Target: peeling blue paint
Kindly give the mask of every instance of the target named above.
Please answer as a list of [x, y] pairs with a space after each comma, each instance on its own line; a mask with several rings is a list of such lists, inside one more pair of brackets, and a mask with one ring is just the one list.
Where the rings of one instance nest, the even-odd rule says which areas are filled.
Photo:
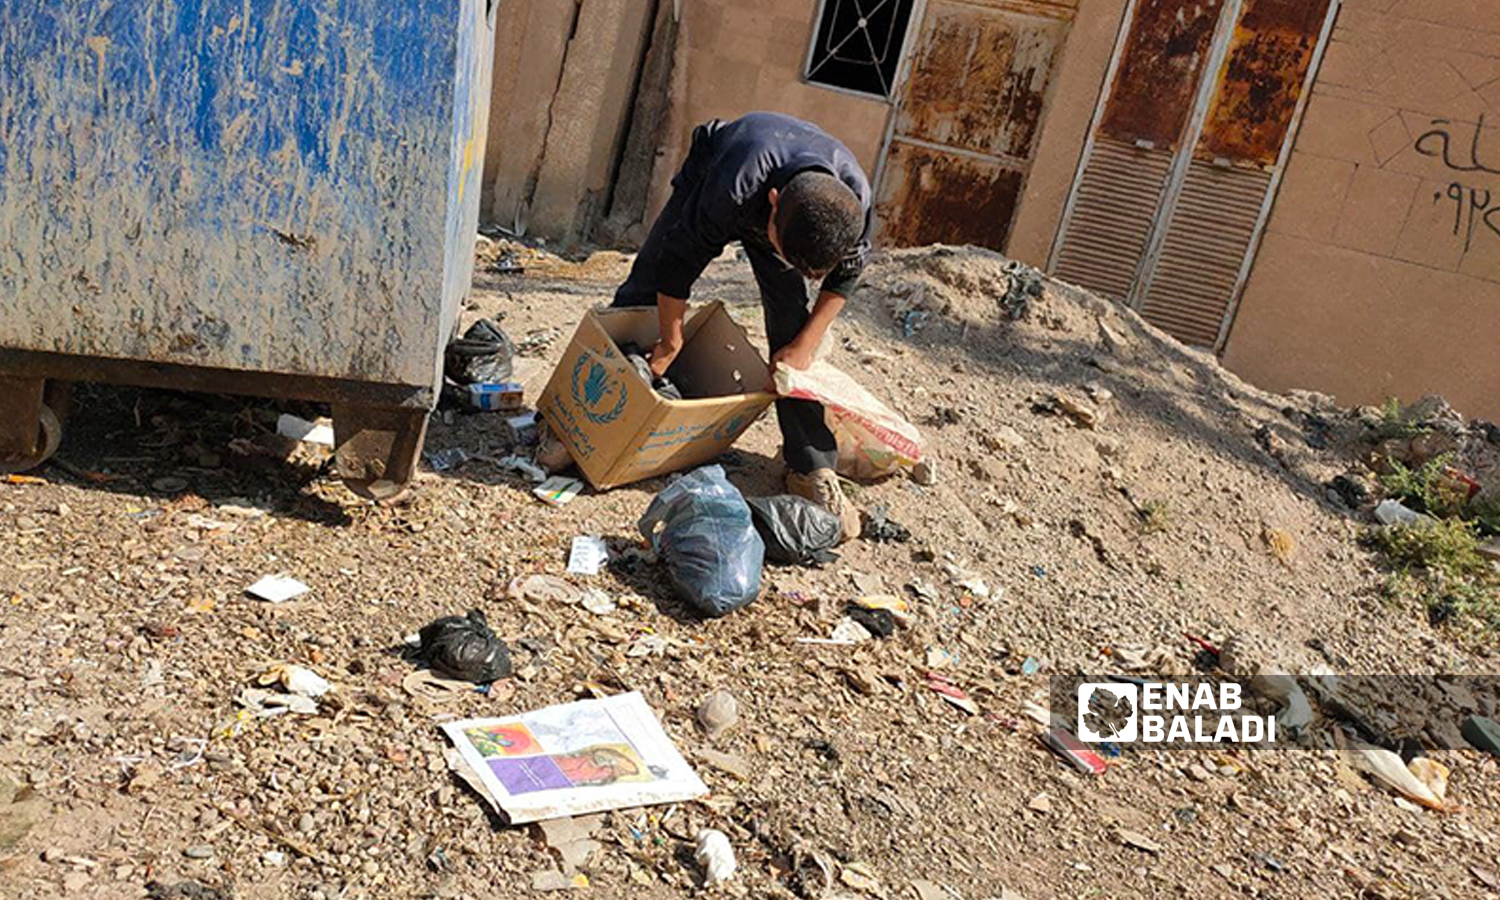
[[436, 353], [469, 279], [492, 45], [481, 0], [399, 3], [382, 0], [113, 0], [90, 5], [0, 0], [0, 346], [423, 384], [434, 378]]

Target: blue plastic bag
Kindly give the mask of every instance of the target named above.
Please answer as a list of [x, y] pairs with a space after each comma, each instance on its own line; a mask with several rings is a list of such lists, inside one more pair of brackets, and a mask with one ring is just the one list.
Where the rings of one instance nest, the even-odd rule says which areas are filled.
[[650, 540], [655, 551], [667, 566], [673, 583], [680, 595], [706, 616], [721, 617], [750, 603], [759, 593], [765, 546], [752, 521], [751, 511], [740, 492], [727, 480], [720, 465], [702, 467], [677, 479], [655, 497], [638, 524], [641, 534]]

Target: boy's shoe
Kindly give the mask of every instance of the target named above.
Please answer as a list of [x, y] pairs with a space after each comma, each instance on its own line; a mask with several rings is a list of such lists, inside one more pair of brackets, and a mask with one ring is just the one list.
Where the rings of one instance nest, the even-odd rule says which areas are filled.
[[786, 475], [786, 487], [789, 493], [802, 497], [830, 511], [840, 519], [844, 542], [859, 537], [861, 530], [860, 512], [843, 494], [836, 471], [825, 468], [806, 474], [789, 471]]

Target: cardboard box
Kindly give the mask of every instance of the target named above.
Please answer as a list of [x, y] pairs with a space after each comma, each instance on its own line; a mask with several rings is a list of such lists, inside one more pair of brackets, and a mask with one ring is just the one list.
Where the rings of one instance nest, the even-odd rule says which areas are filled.
[[604, 489], [700, 465], [725, 452], [775, 399], [766, 389], [770, 382], [769, 367], [720, 302], [693, 309], [684, 325], [684, 346], [667, 375], [686, 393], [704, 398], [670, 401], [657, 394], [619, 350], [619, 344], [654, 345], [659, 332], [655, 307], [589, 310], [538, 400], [537, 409], [595, 489]]

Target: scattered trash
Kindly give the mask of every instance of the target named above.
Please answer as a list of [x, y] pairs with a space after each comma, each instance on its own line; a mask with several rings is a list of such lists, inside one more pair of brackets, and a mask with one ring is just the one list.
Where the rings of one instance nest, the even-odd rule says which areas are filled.
[[1422, 516], [1395, 499], [1387, 499], [1380, 502], [1375, 509], [1374, 514], [1376, 518], [1382, 525], [1393, 526], [1403, 526], [1415, 524], [1421, 520]]
[[441, 725], [474, 776], [513, 825], [551, 818], [688, 800], [705, 795], [708, 789], [681, 757], [639, 691], [597, 699], [579, 701], [508, 717], [464, 720]]
[[1249, 685], [1251, 692], [1281, 704], [1282, 708], [1276, 715], [1277, 726], [1295, 740], [1312, 724], [1313, 714], [1308, 698], [1292, 676], [1281, 670], [1263, 666], [1257, 670]]
[[1420, 782], [1440, 801], [1445, 801], [1448, 781], [1450, 770], [1444, 765], [1429, 757], [1422, 756], [1412, 759], [1407, 764], [1408, 771]]
[[661, 657], [668, 647], [668, 640], [658, 635], [644, 635], [637, 638], [626, 648], [625, 655], [631, 658], [639, 658], [651, 656]]
[[419, 633], [418, 646], [410, 652], [411, 658], [426, 665], [440, 675], [480, 684], [510, 676], [512, 669], [508, 646], [490, 630], [482, 611], [473, 608], [466, 616], [450, 616], [437, 619], [423, 627]]
[[926, 673], [927, 686], [950, 704], [971, 715], [978, 715], [980, 710], [977, 704], [963, 691], [955, 686], [947, 679], [938, 673], [930, 671]]
[[736, 870], [736, 860], [728, 837], [721, 831], [706, 828], [698, 830], [694, 858], [705, 871], [705, 887], [711, 887], [729, 880]]
[[524, 275], [525, 269], [518, 256], [513, 251], [506, 251], [501, 253], [490, 267], [490, 271], [497, 274], [510, 275]]
[[544, 503], [553, 506], [565, 506], [577, 497], [584, 488], [584, 482], [579, 479], [562, 476], [551, 476], [545, 480], [533, 490], [533, 494]]
[[449, 701], [454, 697], [474, 690], [474, 685], [466, 681], [442, 678], [429, 669], [412, 670], [402, 681], [402, 688], [412, 696], [439, 703]]
[[880, 882], [870, 867], [862, 863], [846, 863], [840, 873], [840, 878], [843, 883], [850, 888], [878, 896], [883, 895], [884, 890]]
[[475, 383], [465, 386], [469, 406], [476, 411], [513, 411], [521, 409], [524, 405], [524, 388], [520, 382], [501, 382], [497, 383]]
[[[1389, 750], [1355, 740], [1349, 740], [1345, 752], [1350, 767], [1369, 775], [1378, 783], [1402, 796], [1430, 809], [1441, 810], [1445, 808], [1443, 797], [1437, 793], [1403, 762], [1400, 756]], [[1417, 769], [1430, 777], [1436, 774], [1430, 767], [1423, 765]], [[1446, 788], [1446, 769], [1442, 773], [1441, 785]], [[1424, 757], [1412, 761], [1414, 765], [1422, 761]]]
[[271, 575], [264, 577], [246, 589], [246, 593], [258, 599], [274, 604], [282, 603], [304, 595], [310, 590], [308, 586], [293, 578], [283, 575]]
[[[320, 711], [316, 701], [309, 697], [301, 694], [281, 693], [255, 688], [247, 688], [235, 697], [236, 702], [246, 709], [249, 714], [258, 718], [265, 718], [290, 712], [301, 715], [316, 715]], [[237, 728], [231, 725], [231, 733]]]
[[[1040, 736], [1044, 745], [1083, 774], [1101, 775], [1107, 770], [1108, 764], [1067, 730], [1059, 727], [1054, 727]], [[1050, 724], [1050, 712], [1047, 717]]]
[[1027, 657], [1022, 663], [1020, 670], [1020, 674], [1027, 677], [1033, 676], [1039, 673], [1042, 668], [1042, 662], [1034, 657]]
[[698, 755], [706, 762], [712, 766], [742, 781], [749, 782], [751, 775], [751, 766], [749, 761], [740, 756], [715, 750], [711, 748], [703, 748], [698, 751]]
[[557, 603], [572, 605], [581, 601], [581, 592], [567, 581], [559, 577], [545, 574], [538, 574], [515, 579], [511, 584], [508, 593], [513, 597], [544, 604]]
[[257, 680], [258, 685], [265, 686], [279, 683], [287, 692], [310, 698], [319, 698], [333, 688], [328, 681], [309, 669], [300, 665], [279, 663], [269, 667], [261, 673]]
[[617, 611], [618, 605], [613, 598], [601, 590], [590, 589], [582, 592], [579, 603], [585, 610], [595, 615], [607, 615]]
[[924, 459], [923, 440], [918, 430], [841, 371], [824, 361], [816, 361], [806, 369], [796, 370], [782, 364], [776, 365], [775, 378], [778, 394], [784, 397], [813, 400], [824, 404], [829, 428], [834, 432], [838, 446], [838, 474], [859, 480], [871, 480], [913, 466]]
[[652, 372], [644, 349], [635, 343], [620, 344], [621, 351], [640, 376], [663, 399], [678, 401], [685, 399], [682, 390], [665, 376], [657, 376]]
[[235, 523], [225, 522], [196, 513], [188, 516], [185, 521], [188, 527], [208, 532], [232, 531], [237, 527]]
[[759, 593], [765, 545], [754, 527], [750, 510], [737, 489], [727, 481], [720, 465], [702, 467], [678, 478], [655, 497], [638, 524], [641, 534], [651, 540], [654, 551], [666, 562], [671, 579], [681, 596], [708, 617], [723, 616], [750, 603]]
[[1007, 292], [998, 299], [1002, 312], [1012, 321], [1025, 319], [1029, 314], [1032, 301], [1042, 297], [1044, 288], [1043, 277], [1038, 270], [1020, 261], [1012, 260], [1005, 263], [1003, 270], [1008, 277]]
[[893, 622], [904, 627], [911, 624], [912, 618], [910, 605], [905, 599], [889, 594], [868, 594], [855, 599], [854, 604], [867, 610], [880, 611], [889, 614]]
[[456, 469], [469, 460], [470, 456], [466, 449], [454, 447], [439, 451], [424, 453], [424, 457], [434, 472], [442, 473]]
[[553, 870], [545, 870], [532, 873], [532, 889], [538, 891], [556, 891], [588, 888], [591, 883], [587, 875], [580, 873], [569, 875]]
[[519, 474], [540, 485], [546, 482], [549, 477], [547, 473], [530, 460], [518, 455], [511, 455], [498, 460], [498, 465], [502, 468]]
[[[532, 411], [507, 418], [504, 424], [506, 438], [512, 447], [522, 447], [538, 445], [540, 439], [540, 432], [536, 413]], [[536, 480], [545, 480], [547, 474], [543, 472], [541, 478]]]
[[698, 721], [710, 738], [715, 738], [736, 724], [739, 719], [739, 710], [737, 700], [728, 691], [716, 690], [707, 695], [697, 708], [696, 715]]
[[591, 836], [604, 824], [602, 815], [559, 818], [541, 821], [539, 826], [545, 845], [557, 854], [564, 874], [571, 874], [586, 864], [589, 857], [604, 846]]
[[277, 419], [277, 434], [298, 441], [329, 447], [335, 446], [335, 434], [331, 423], [324, 421], [312, 422], [294, 415], [282, 413]]
[[838, 516], [805, 498], [789, 494], [764, 497], [746, 498], [755, 527], [765, 546], [765, 558], [772, 562], [800, 565], [823, 565], [838, 559], [838, 555], [830, 551], [842, 541], [842, 526]]
[[1472, 715], [1462, 724], [1461, 733], [1463, 738], [1476, 748], [1500, 758], [1500, 724], [1494, 720], [1483, 716]]
[[[852, 645], [873, 640], [874, 634], [853, 617], [845, 616], [836, 625], [826, 642], [819, 642], [835, 645]], [[814, 639], [804, 639], [804, 642], [813, 642]]]
[[925, 663], [930, 670], [954, 666], [957, 660], [956, 654], [944, 647], [928, 647], [925, 654]]
[[871, 635], [881, 638], [890, 637], [894, 632], [896, 623], [894, 615], [887, 609], [873, 609], [852, 602], [846, 608], [846, 613], [849, 619], [861, 626]]
[[517, 350], [509, 337], [493, 321], [481, 319], [471, 324], [462, 337], [449, 342], [444, 355], [444, 374], [451, 381], [463, 385], [506, 382], [511, 378], [513, 371], [513, 358]]
[[879, 504], [864, 510], [861, 536], [868, 540], [878, 543], [907, 543], [911, 538], [911, 533], [906, 527], [890, 519], [887, 505]]
[[607, 545], [602, 537], [594, 536], [578, 536], [572, 540], [567, 567], [568, 574], [591, 576], [597, 575], [603, 566], [609, 561], [609, 551]]

